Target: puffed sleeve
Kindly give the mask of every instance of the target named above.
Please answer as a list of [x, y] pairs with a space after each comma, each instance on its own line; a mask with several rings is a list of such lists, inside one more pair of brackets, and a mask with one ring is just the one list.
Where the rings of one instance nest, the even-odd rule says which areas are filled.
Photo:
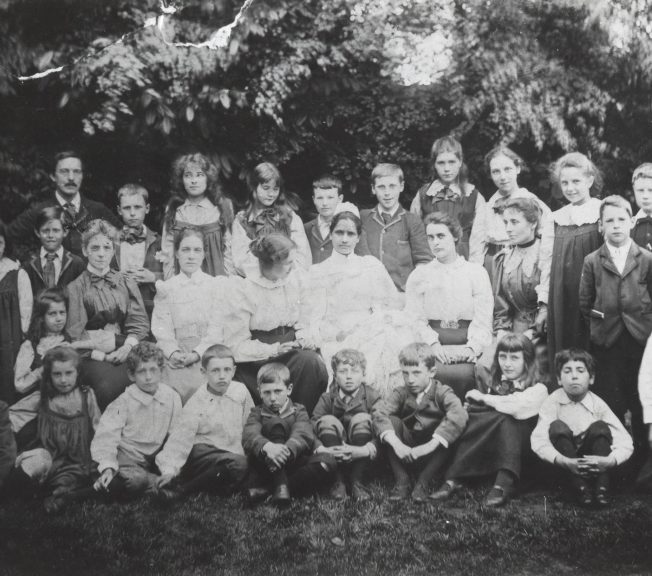
[[15, 377], [14, 382], [16, 391], [22, 395], [30, 391], [41, 378], [42, 369], [31, 370], [31, 366], [34, 360], [35, 355], [31, 341], [27, 340], [21, 346], [18, 353], [14, 368], [14, 373]]
[[24, 269], [18, 269], [17, 282], [22, 333], [27, 333], [30, 324], [33, 306], [33, 294], [29, 277]]
[[162, 282], [160, 281], [156, 283], [156, 294], [154, 298], [154, 306], [152, 314], [151, 329], [157, 344], [167, 358], [168, 358], [176, 351], [180, 349], [175, 337], [175, 333], [170, 306], [170, 300], [173, 296], [173, 287], [169, 281]]
[[86, 286], [86, 272], [83, 272], [79, 277], [68, 285], [66, 290], [68, 297], [68, 311], [66, 329], [73, 341], [81, 340], [87, 324], [88, 318], [84, 302], [83, 296]]
[[291, 233], [291, 238], [297, 246], [295, 258], [295, 262], [297, 266], [305, 270], [309, 269], [312, 263], [312, 254], [309, 243], [302, 220], [296, 213], [292, 212]]
[[494, 300], [490, 281], [486, 269], [478, 264], [469, 264], [472, 284], [474, 316], [468, 328], [468, 340], [467, 345], [472, 348], [476, 355], [480, 355], [484, 347], [491, 343], [492, 325]]
[[366, 273], [372, 275], [374, 279], [372, 284], [374, 291], [373, 304], [372, 304], [374, 311], [378, 311], [393, 310], [399, 308], [399, 293], [392, 279], [384, 265], [374, 257], [370, 256], [364, 258], [364, 261], [369, 268]]
[[210, 308], [208, 312], [211, 319], [206, 334], [199, 343], [195, 346], [194, 351], [201, 357], [210, 346], [216, 344], [221, 344], [225, 342], [225, 326], [228, 321], [229, 307], [226, 302], [231, 292], [231, 288], [233, 284], [230, 277], [218, 276], [211, 279], [211, 292], [207, 299], [210, 303]]
[[427, 273], [427, 268], [423, 267], [416, 267], [408, 278], [406, 285], [405, 308], [404, 307], [405, 314], [415, 326], [418, 335], [418, 339], [431, 345], [438, 343], [439, 339], [438, 333], [429, 326], [429, 320], [425, 312], [425, 292], [427, 285], [426, 281]]
[[296, 333], [296, 340], [301, 342], [303, 348], [316, 348], [316, 343], [313, 337], [311, 327], [311, 320], [313, 307], [312, 305], [310, 287], [310, 280], [309, 275], [302, 270], [298, 275], [295, 271], [299, 294], [298, 293], [299, 304], [299, 316], [295, 325]]
[[312, 342], [318, 347], [325, 342], [334, 341], [340, 328], [333, 323], [327, 320], [330, 283], [328, 279], [328, 275], [323, 273], [325, 269], [323, 263], [311, 266], [309, 273], [310, 305], [309, 316], [309, 330]]
[[138, 285], [131, 279], [125, 277], [125, 283], [128, 294], [128, 304], [124, 324], [124, 328], [127, 338], [137, 340], [134, 344], [142, 340], [148, 336], [150, 329], [150, 324]]
[[247, 362], [263, 360], [278, 355], [279, 343], [267, 344], [258, 340], [253, 340], [250, 329], [250, 323], [257, 306], [265, 306], [266, 302], [258, 300], [248, 292], [253, 290], [252, 283], [245, 279], [234, 279], [230, 296], [228, 325], [225, 331], [230, 345], [234, 351], [236, 362]]

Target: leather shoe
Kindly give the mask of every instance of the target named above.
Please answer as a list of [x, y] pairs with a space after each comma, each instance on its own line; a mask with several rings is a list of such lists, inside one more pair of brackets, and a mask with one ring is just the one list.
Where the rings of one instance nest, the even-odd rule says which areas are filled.
[[425, 487], [421, 483], [416, 483], [412, 492], [411, 496], [411, 500], [418, 503], [425, 503], [428, 499], [428, 495]]
[[270, 491], [265, 487], [252, 487], [247, 490], [247, 498], [251, 504], [255, 504], [264, 500], [270, 495]]
[[461, 490], [462, 486], [460, 483], [454, 480], [448, 480], [436, 491], [429, 496], [429, 499], [434, 501], [439, 502], [447, 500], [455, 494]]
[[578, 504], [583, 507], [587, 507], [591, 506], [593, 501], [591, 493], [589, 487], [585, 485], [582, 485], [577, 488], [576, 492], [576, 496]]
[[353, 481], [351, 488], [351, 495], [354, 500], [359, 501], [367, 501], [371, 499], [371, 495], [365, 486], [361, 482]]
[[610, 500], [607, 488], [603, 487], [600, 487], [596, 490], [594, 498], [595, 502], [598, 507], [606, 507], [610, 505]]
[[494, 485], [489, 492], [483, 504], [487, 507], [501, 507], [505, 505], [511, 498], [511, 490], [501, 486]]
[[291, 499], [289, 488], [287, 484], [283, 483], [277, 486], [274, 491], [272, 498], [273, 502], [278, 505], [287, 505], [290, 503]]
[[396, 484], [390, 493], [389, 498], [390, 501], [399, 501], [406, 500], [409, 496], [410, 492], [410, 488], [409, 484]]
[[345, 500], [347, 496], [346, 488], [345, 484], [341, 481], [337, 480], [333, 485], [330, 491], [330, 497], [335, 500], [340, 501]]

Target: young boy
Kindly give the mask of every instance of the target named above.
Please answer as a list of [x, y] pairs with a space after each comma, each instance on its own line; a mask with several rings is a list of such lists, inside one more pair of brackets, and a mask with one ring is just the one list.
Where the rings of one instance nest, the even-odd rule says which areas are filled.
[[361, 220], [370, 254], [376, 257], [384, 264], [398, 289], [404, 293], [407, 278], [416, 265], [427, 263], [433, 259], [427, 240], [423, 223], [418, 215], [407, 212], [399, 203], [399, 197], [404, 188], [403, 172], [399, 166], [392, 164], [379, 164], [371, 171], [372, 191], [379, 203], [375, 208], [361, 211]]
[[652, 250], [652, 163], [644, 163], [637, 167], [634, 171], [632, 178], [632, 184], [637, 206], [640, 208], [634, 218], [635, 222], [631, 235], [633, 240], [640, 246], [648, 250]]
[[47, 206], [40, 209], [36, 215], [34, 232], [41, 245], [40, 250], [32, 255], [23, 263], [23, 267], [29, 277], [34, 297], [42, 290], [48, 288], [58, 288], [62, 290], [85, 270], [86, 265], [83, 259], [65, 249], [62, 244], [67, 234], [63, 219], [63, 209], [58, 206]]
[[382, 402], [378, 393], [364, 383], [366, 366], [366, 359], [362, 353], [353, 349], [342, 349], [333, 356], [331, 362], [334, 374], [334, 385], [331, 390], [323, 393], [313, 411], [312, 422], [318, 440], [315, 454], [329, 454], [335, 458], [338, 464], [336, 481], [331, 490], [331, 496], [338, 501], [347, 497], [344, 468], [348, 469], [351, 482], [351, 496], [357, 500], [367, 500], [371, 497], [362, 482], [363, 475], [370, 461], [376, 457], [378, 445], [374, 438], [372, 422], [372, 412], [379, 409]]
[[153, 343], [141, 342], [130, 350], [126, 362], [129, 376], [133, 383], [105, 409], [91, 444], [91, 456], [98, 465], [100, 476], [93, 486], [98, 491], [106, 491], [112, 496], [118, 498], [156, 491], [158, 480], [154, 460], [181, 413], [181, 401], [179, 395], [171, 388], [161, 382], [165, 358], [162, 351]]
[[288, 504], [293, 496], [315, 492], [323, 485], [330, 483], [334, 477], [337, 465], [334, 457], [329, 454], [312, 454], [315, 442], [315, 438], [307, 411], [302, 405], [293, 403], [289, 396], [292, 390], [289, 369], [283, 364], [272, 362], [262, 366], [257, 375], [257, 386], [263, 404], [252, 409], [243, 431], [243, 444], [245, 452], [249, 457], [251, 470], [249, 498], [252, 503], [267, 497], [270, 493], [269, 486], [273, 487], [272, 501], [279, 505]]
[[609, 196], [603, 200], [600, 209], [600, 225], [606, 241], [603, 245], [585, 258], [580, 283], [580, 310], [590, 325], [591, 351], [597, 360], [596, 392], [624, 423], [626, 411], [630, 413], [633, 436], [638, 453], [647, 445], [647, 436], [643, 423], [641, 406], [637, 391], [638, 374], [646, 342], [652, 331], [652, 253], [639, 247], [630, 237], [632, 225], [631, 207], [625, 199], [619, 196]]
[[216, 344], [209, 347], [202, 356], [202, 372], [207, 382], [196, 391], [183, 408], [181, 417], [164, 448], [155, 459], [162, 475], [159, 485], [162, 489], [161, 496], [167, 499], [200, 490], [219, 491], [228, 494], [240, 487], [247, 474], [247, 461], [242, 446], [242, 430], [254, 404], [250, 394], [245, 385], [233, 380], [235, 372], [235, 363], [233, 352], [224, 345]]
[[114, 259], [112, 267], [124, 272], [138, 284], [148, 316], [151, 320], [155, 291], [155, 281], [163, 278], [163, 263], [155, 257], [161, 249], [161, 240], [158, 234], [150, 230], [144, 223], [145, 216], [149, 213], [148, 191], [142, 185], [132, 184], [127, 184], [118, 190], [118, 213], [122, 219], [124, 225], [120, 234], [120, 243], [116, 245]]
[[540, 408], [538, 423], [531, 436], [531, 448], [541, 459], [570, 472], [571, 484], [581, 505], [588, 506], [593, 500], [589, 484], [590, 479], [595, 479], [594, 494], [596, 505], [608, 506], [608, 470], [628, 460], [633, 451], [632, 440], [622, 424], [603, 400], [589, 390], [595, 379], [596, 368], [594, 359], [587, 351], [576, 349], [558, 351], [555, 357], [555, 369], [561, 388], [549, 395]]
[[449, 453], [447, 449], [462, 433], [468, 420], [468, 416], [459, 399], [452, 389], [435, 379], [436, 371], [436, 358], [432, 349], [427, 343], [413, 343], [402, 349], [399, 355], [405, 386], [394, 389], [380, 409], [374, 413], [374, 426], [381, 442], [387, 445], [387, 453], [395, 479], [395, 485], [389, 500], [404, 500], [410, 495], [410, 481], [406, 466], [415, 464], [421, 468], [411, 496], [415, 502], [425, 502], [428, 497], [427, 490], [432, 479], [444, 469]]

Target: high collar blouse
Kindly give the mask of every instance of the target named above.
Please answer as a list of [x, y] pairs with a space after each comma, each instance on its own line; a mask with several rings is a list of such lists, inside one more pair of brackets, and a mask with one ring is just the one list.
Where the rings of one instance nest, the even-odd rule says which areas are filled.
[[[492, 319], [494, 303], [492, 289], [487, 272], [481, 265], [469, 262], [459, 255], [452, 263], [444, 264], [435, 259], [429, 263], [418, 267], [410, 274], [406, 287], [406, 314], [422, 324], [432, 320], [443, 320], [447, 321], [470, 320], [467, 345], [477, 354], [481, 353], [483, 348], [491, 342]], [[439, 341], [435, 335], [431, 333], [430, 341]]]

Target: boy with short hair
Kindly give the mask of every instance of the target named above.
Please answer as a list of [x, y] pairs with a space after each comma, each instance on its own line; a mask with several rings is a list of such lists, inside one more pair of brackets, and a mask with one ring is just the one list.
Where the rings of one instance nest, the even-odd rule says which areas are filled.
[[427, 240], [424, 225], [420, 217], [405, 210], [399, 203], [399, 197], [404, 188], [404, 173], [398, 165], [382, 163], [374, 168], [371, 175], [373, 193], [379, 202], [374, 209], [362, 210], [360, 215], [370, 254], [379, 259], [385, 266], [398, 289], [403, 293], [409, 275], [417, 265], [430, 262], [433, 258]]
[[331, 454], [338, 463], [337, 476], [330, 495], [337, 500], [343, 500], [347, 496], [344, 470], [346, 469], [351, 481], [351, 496], [357, 500], [368, 500], [370, 496], [362, 481], [364, 473], [370, 461], [377, 456], [378, 444], [374, 437], [372, 413], [380, 408], [381, 399], [379, 394], [365, 383], [366, 359], [362, 353], [353, 349], [342, 349], [333, 356], [331, 362], [334, 375], [334, 384], [329, 391], [323, 393], [313, 411], [312, 422], [318, 440], [315, 453]]
[[157, 457], [156, 461], [162, 475], [159, 485], [162, 490], [161, 495], [166, 499], [200, 490], [218, 491], [227, 494], [238, 489], [246, 476], [248, 468], [242, 445], [242, 431], [254, 404], [246, 385], [233, 380], [235, 372], [235, 362], [233, 352], [227, 346], [216, 344], [209, 347], [202, 356], [202, 371], [207, 383], [199, 387], [183, 408], [181, 417], [164, 448]]
[[[628, 460], [633, 451], [632, 440], [622, 424], [604, 401], [589, 390], [595, 379], [596, 367], [594, 359], [588, 352], [578, 349], [567, 349], [557, 353], [555, 357], [555, 370], [561, 387], [548, 396], [540, 408], [538, 423], [531, 436], [531, 445], [534, 452], [543, 460], [567, 470], [579, 503], [584, 506], [591, 505], [594, 496], [597, 505], [606, 506], [609, 502], [608, 491], [609, 477], [608, 470]], [[589, 482], [595, 480], [594, 493], [592, 497]]]
[[249, 457], [251, 470], [250, 487], [248, 493], [251, 503], [266, 498], [270, 493], [270, 484], [273, 489], [272, 501], [279, 505], [289, 504], [292, 496], [312, 493], [330, 482], [335, 474], [336, 464], [334, 457], [328, 454], [313, 454], [315, 438], [307, 411], [301, 404], [293, 403], [289, 396], [292, 390], [289, 368], [279, 362], [272, 362], [262, 366], [257, 375], [258, 390], [263, 404], [252, 409], [243, 432], [243, 444], [245, 452]]
[[428, 497], [427, 489], [432, 479], [444, 469], [449, 455], [447, 448], [460, 437], [467, 423], [468, 415], [454, 391], [448, 386], [436, 380], [436, 359], [432, 348], [427, 343], [413, 343], [402, 349], [399, 355], [405, 386], [394, 389], [378, 411], [374, 412], [374, 425], [381, 442], [387, 445], [387, 454], [396, 480], [389, 500], [404, 500], [410, 495], [410, 480], [406, 466], [417, 464], [421, 469], [411, 494], [412, 501], [425, 502]]
[[640, 246], [648, 250], [652, 250], [652, 163], [643, 163], [634, 170], [632, 177], [632, 184], [637, 206], [639, 207], [639, 211], [634, 217], [634, 227], [631, 234], [633, 240]]
[[155, 458], [181, 413], [181, 399], [173, 389], [162, 383], [162, 371], [165, 365], [164, 353], [154, 344], [146, 341], [138, 344], [129, 352], [126, 362], [127, 368], [132, 384], [105, 409], [91, 444], [91, 456], [98, 465], [100, 476], [93, 487], [98, 491], [105, 491], [117, 498], [148, 492], [155, 492], [158, 480], [155, 464]]
[[68, 232], [64, 225], [63, 210], [59, 205], [42, 207], [36, 214], [34, 226], [34, 232], [41, 245], [40, 250], [31, 254], [29, 258], [23, 263], [23, 267], [29, 277], [34, 297], [45, 288], [58, 288], [62, 290], [85, 270], [86, 265], [83, 259], [65, 249], [62, 244]]
[[154, 302], [156, 280], [163, 280], [163, 262], [157, 258], [157, 253], [161, 251], [161, 239], [159, 235], [148, 228], [144, 223], [145, 217], [149, 212], [148, 192], [143, 186], [136, 184], [126, 184], [118, 190], [118, 205], [117, 210], [123, 222], [119, 243], [116, 245], [114, 259], [111, 266], [124, 273], [138, 284], [148, 316], [151, 319]]
[[590, 326], [591, 351], [597, 360], [596, 392], [609, 406], [620, 420], [624, 422], [626, 412], [630, 412], [633, 436], [637, 450], [642, 451], [647, 444], [647, 435], [643, 423], [641, 405], [637, 391], [638, 375], [645, 346], [652, 329], [652, 253], [639, 247], [630, 237], [632, 218], [630, 204], [621, 196], [609, 196], [601, 202], [599, 223], [606, 242], [597, 250], [585, 257], [580, 284], [580, 310]]

